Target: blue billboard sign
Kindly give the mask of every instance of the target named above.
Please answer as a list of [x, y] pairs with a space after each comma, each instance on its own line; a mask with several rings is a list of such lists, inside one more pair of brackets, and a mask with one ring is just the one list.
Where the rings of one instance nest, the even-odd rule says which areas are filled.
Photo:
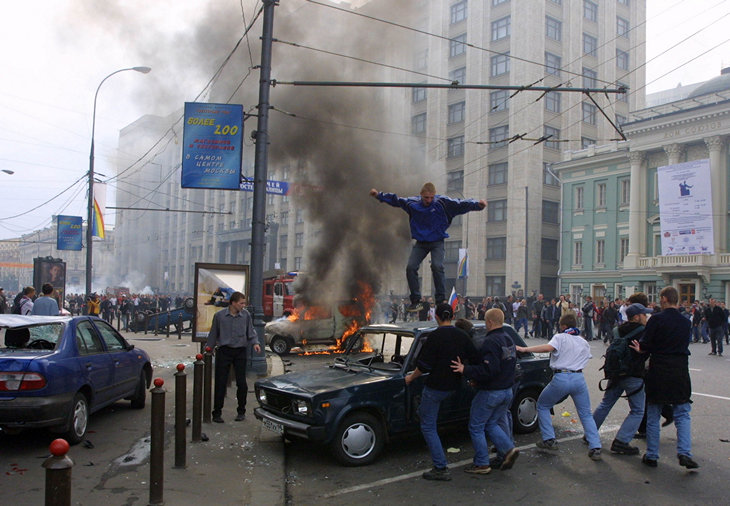
[[82, 217], [74, 216], [69, 216], [59, 215], [57, 218], [57, 250], [69, 250], [80, 251], [82, 248]]
[[[290, 194], [290, 187], [288, 182], [269, 180], [266, 183], [266, 194], [272, 194], [286, 196]], [[240, 189], [242, 191], [253, 192], [254, 188], [254, 182], [251, 180], [247, 180], [240, 183]]]
[[181, 187], [186, 188], [222, 189], [239, 190], [241, 182], [241, 169], [243, 138], [243, 107], [239, 104], [225, 104], [193, 103], [187, 102], [185, 105], [183, 139], [182, 176]]

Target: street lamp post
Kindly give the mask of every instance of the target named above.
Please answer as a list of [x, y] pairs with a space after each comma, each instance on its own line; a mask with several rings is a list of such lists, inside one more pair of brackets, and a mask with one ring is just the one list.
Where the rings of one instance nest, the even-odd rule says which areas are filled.
[[85, 271], [86, 283], [85, 289], [87, 298], [92, 294], [92, 270], [93, 236], [92, 225], [94, 213], [94, 195], [93, 191], [94, 177], [94, 144], [95, 122], [97, 99], [100, 88], [107, 79], [118, 73], [131, 70], [145, 74], [150, 72], [152, 68], [141, 66], [121, 69], [113, 72], [102, 79], [95, 92], [93, 109], [91, 142], [89, 162], [88, 183], [87, 227], [86, 234], [86, 267]]

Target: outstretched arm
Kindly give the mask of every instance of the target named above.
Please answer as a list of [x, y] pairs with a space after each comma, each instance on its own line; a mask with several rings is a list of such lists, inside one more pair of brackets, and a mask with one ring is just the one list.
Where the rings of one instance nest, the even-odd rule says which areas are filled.
[[377, 198], [378, 192], [375, 188], [372, 188], [369, 193], [370, 196], [374, 198]]

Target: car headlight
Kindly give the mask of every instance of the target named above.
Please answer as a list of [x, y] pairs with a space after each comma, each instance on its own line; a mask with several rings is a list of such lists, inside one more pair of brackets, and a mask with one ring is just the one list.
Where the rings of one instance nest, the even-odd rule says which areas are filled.
[[267, 396], [265, 390], [261, 389], [257, 391], [257, 394], [258, 400], [261, 405], [262, 403], [262, 405], [267, 403]]
[[310, 406], [308, 402], [304, 400], [294, 400], [292, 403], [294, 413], [300, 415], [304, 416], [308, 416], [311, 414], [311, 410]]

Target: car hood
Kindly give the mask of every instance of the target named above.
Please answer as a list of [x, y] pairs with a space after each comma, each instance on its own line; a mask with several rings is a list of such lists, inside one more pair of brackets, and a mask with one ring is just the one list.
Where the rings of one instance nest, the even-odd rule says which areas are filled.
[[307, 371], [298, 373], [291, 373], [260, 380], [256, 382], [258, 386], [268, 389], [273, 389], [295, 395], [312, 396], [330, 391], [340, 390], [383, 381], [385, 376], [361, 367], [350, 369], [344, 369], [329, 367], [325, 369]]

